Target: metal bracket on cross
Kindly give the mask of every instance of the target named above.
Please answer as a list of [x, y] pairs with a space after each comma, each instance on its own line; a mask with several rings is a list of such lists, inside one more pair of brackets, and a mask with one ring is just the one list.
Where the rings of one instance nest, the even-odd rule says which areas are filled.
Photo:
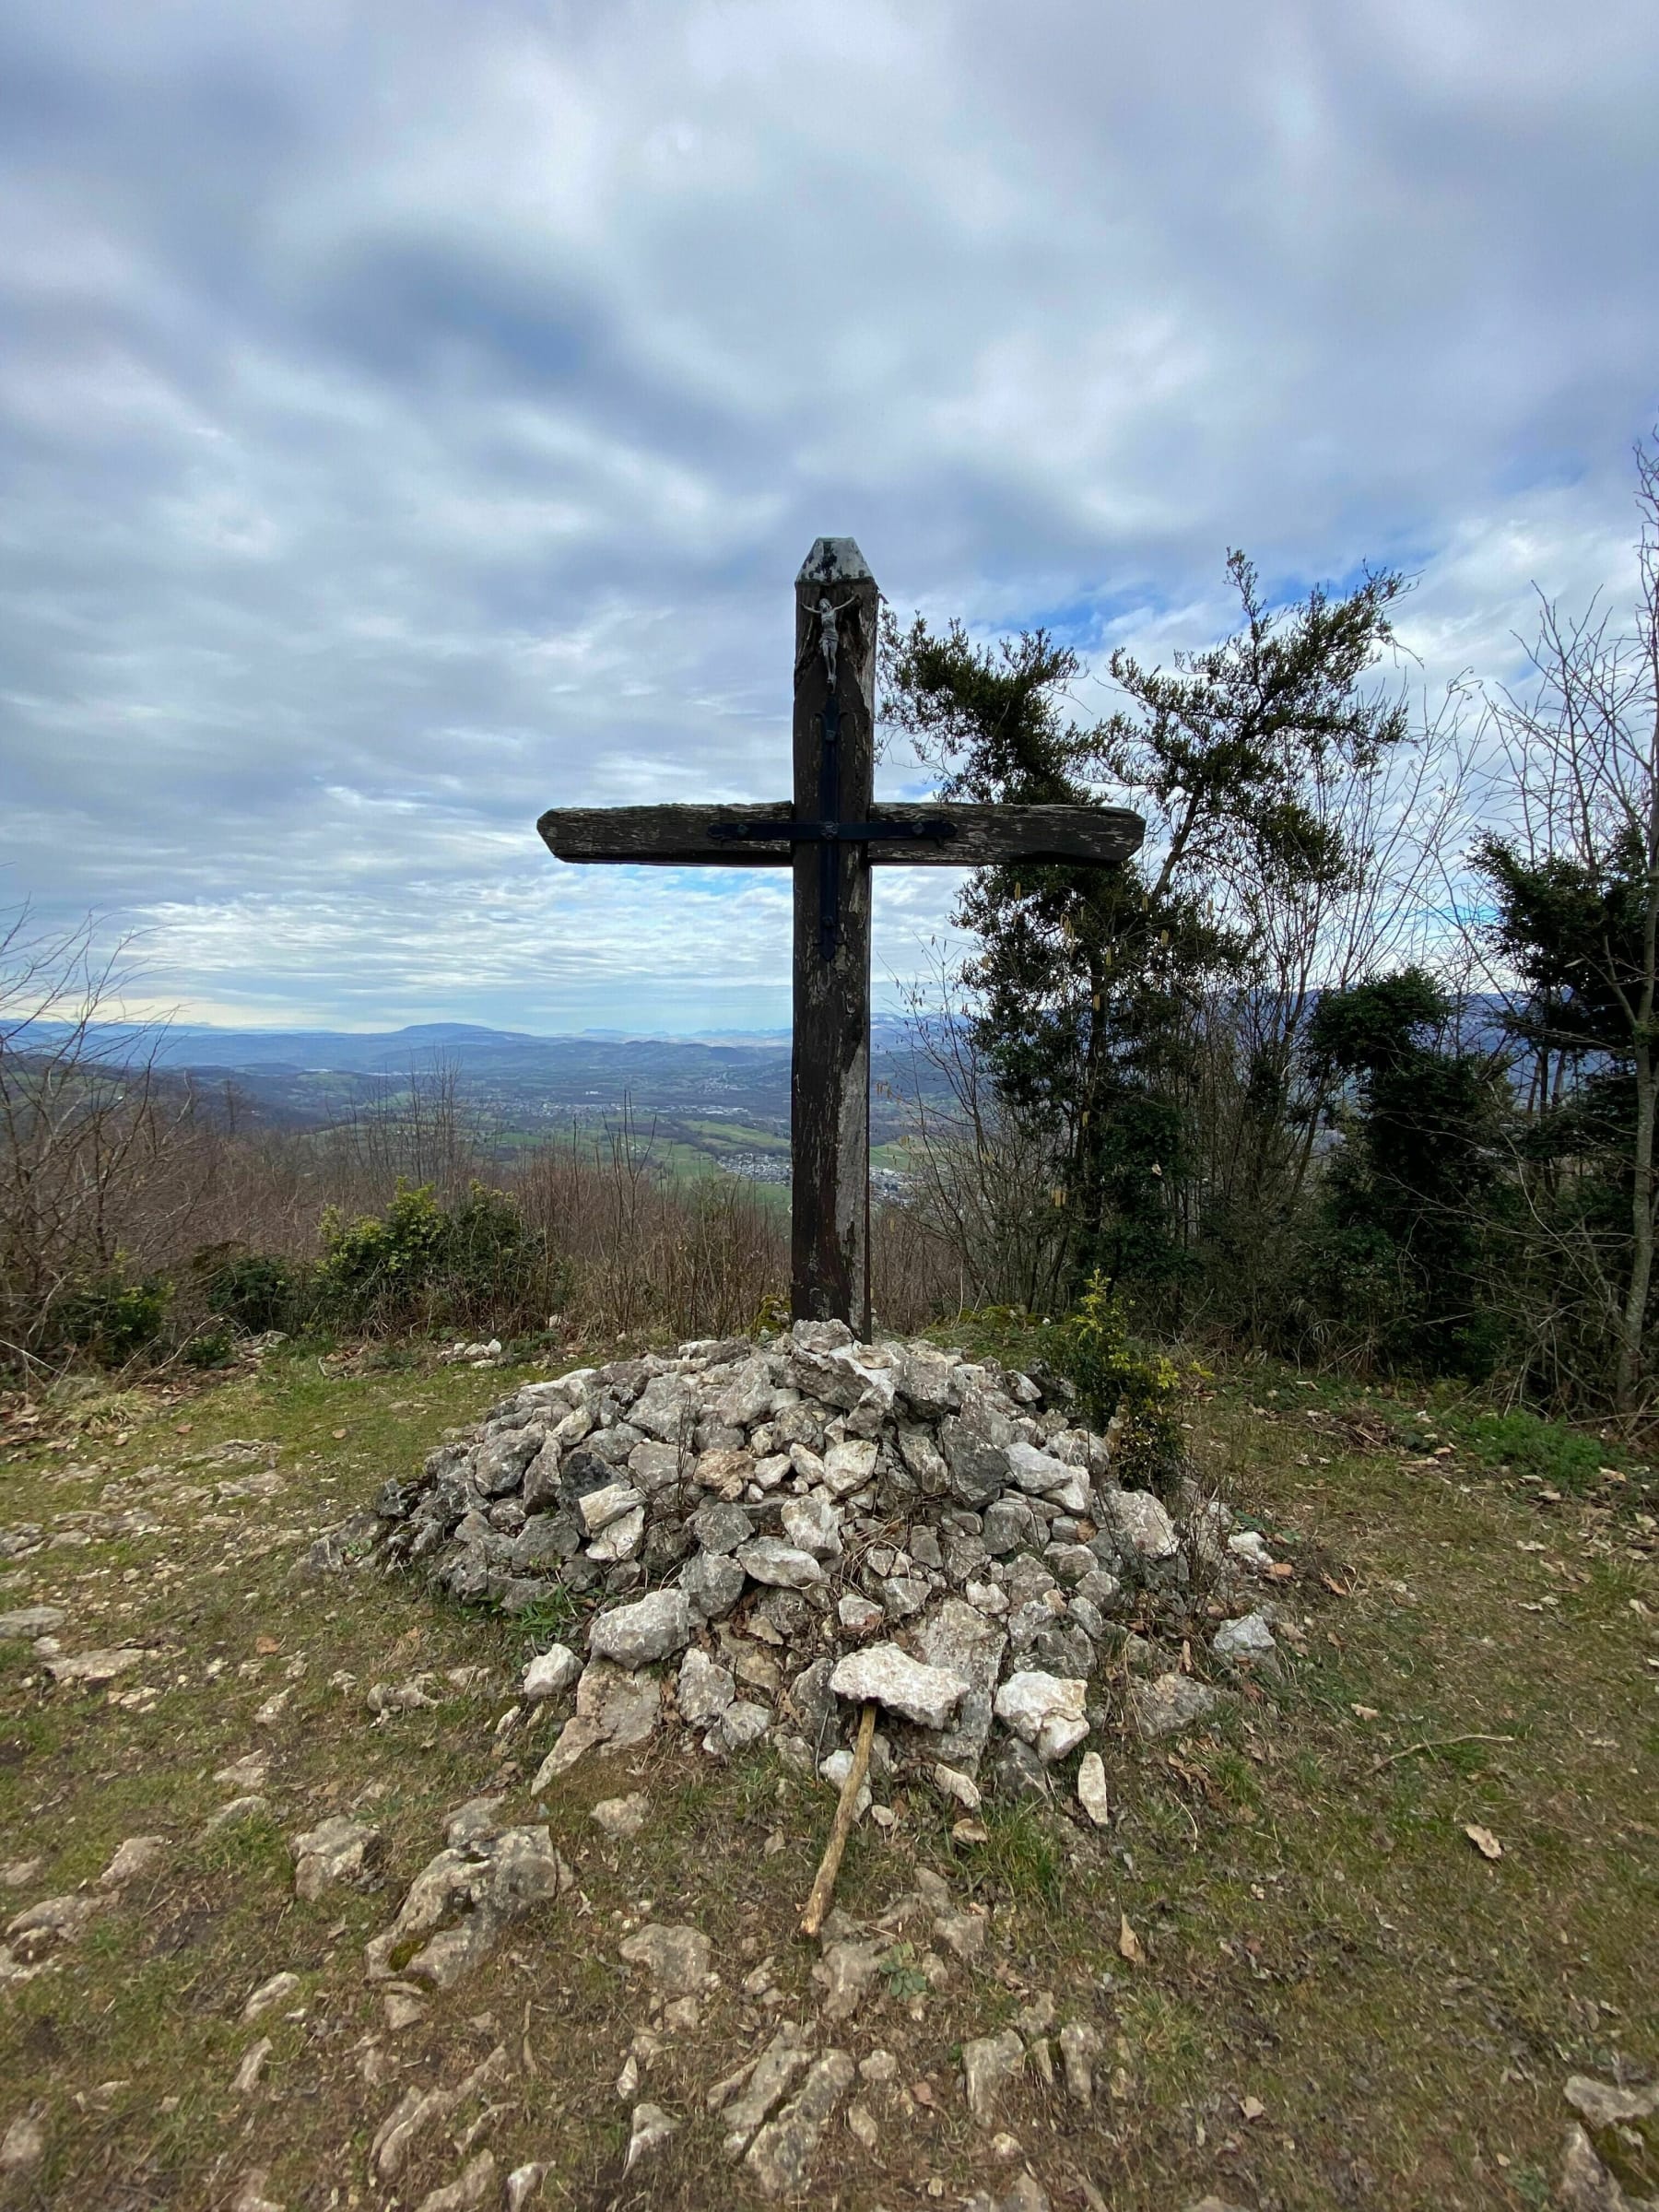
[[800, 819], [792, 816], [758, 821], [716, 820], [709, 825], [708, 835], [715, 841], [819, 845], [818, 947], [820, 961], [832, 962], [840, 945], [840, 872], [838, 846], [929, 840], [943, 843], [957, 837], [958, 828], [946, 815], [936, 814], [903, 820], [848, 821], [841, 818], [840, 705], [832, 691], [817, 721], [820, 755], [818, 819]]

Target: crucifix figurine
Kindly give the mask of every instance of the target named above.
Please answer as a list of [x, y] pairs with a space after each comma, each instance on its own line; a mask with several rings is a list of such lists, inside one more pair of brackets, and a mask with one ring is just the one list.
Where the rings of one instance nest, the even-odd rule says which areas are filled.
[[792, 1077], [792, 1311], [794, 1318], [844, 1320], [862, 1339], [870, 1335], [868, 1159], [872, 865], [979, 865], [1009, 863], [1118, 865], [1140, 846], [1144, 822], [1128, 809], [1067, 806], [874, 805], [874, 684], [879, 592], [854, 541], [818, 538], [796, 579], [793, 803], [549, 810], [537, 826], [551, 852], [565, 862], [794, 867], [794, 1041]]

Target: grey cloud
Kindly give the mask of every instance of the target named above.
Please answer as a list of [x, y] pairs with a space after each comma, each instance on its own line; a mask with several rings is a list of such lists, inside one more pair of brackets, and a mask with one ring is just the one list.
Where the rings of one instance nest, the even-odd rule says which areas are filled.
[[[0, 710], [8, 889], [147, 919], [166, 989], [241, 1010], [537, 1014], [630, 989], [653, 1017], [749, 996], [774, 1019], [788, 933], [752, 881], [576, 884], [535, 844], [534, 816], [552, 802], [771, 795], [785, 785], [790, 576], [820, 529], [854, 531], [896, 603], [1008, 626], [1060, 607], [1082, 642], [1184, 643], [1222, 619], [1220, 550], [1243, 542], [1287, 591], [1372, 556], [1421, 569], [1410, 634], [1432, 675], [1503, 658], [1535, 573], [1573, 593], [1618, 572], [1629, 441], [1655, 403], [1655, 52], [1645, 6], [1489, 10], [1465, 0], [1183, 8], [856, 0], [833, 14], [762, 4], [285, 6], [18, 2], [0, 38]], [[883, 880], [884, 958], [901, 972], [948, 910], [947, 877]]]

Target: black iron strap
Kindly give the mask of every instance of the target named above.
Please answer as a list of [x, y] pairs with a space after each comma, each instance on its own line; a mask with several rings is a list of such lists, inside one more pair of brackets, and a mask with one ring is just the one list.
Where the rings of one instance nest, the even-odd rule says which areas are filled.
[[840, 945], [840, 865], [837, 847], [884, 841], [951, 839], [956, 833], [955, 826], [946, 816], [908, 822], [849, 822], [841, 818], [840, 737], [841, 715], [830, 658], [830, 690], [821, 713], [815, 719], [819, 743], [818, 818], [794, 818], [761, 823], [715, 821], [707, 833], [715, 841], [784, 842], [794, 845], [817, 844], [819, 848], [818, 953], [825, 964], [833, 960]]

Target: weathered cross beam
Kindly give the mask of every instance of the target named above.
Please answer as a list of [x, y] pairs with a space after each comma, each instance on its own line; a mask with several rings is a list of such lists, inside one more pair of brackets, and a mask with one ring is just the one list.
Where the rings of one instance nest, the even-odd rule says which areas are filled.
[[874, 687], [879, 592], [855, 544], [849, 538], [818, 539], [796, 581], [793, 803], [550, 810], [537, 825], [553, 854], [567, 862], [736, 866], [793, 865], [794, 890], [792, 1262], [794, 1317], [844, 1320], [864, 1338], [870, 1334], [868, 1161], [872, 865], [974, 866], [1012, 862], [1117, 865], [1139, 848], [1145, 823], [1130, 810], [1062, 806], [876, 805], [874, 801]]

